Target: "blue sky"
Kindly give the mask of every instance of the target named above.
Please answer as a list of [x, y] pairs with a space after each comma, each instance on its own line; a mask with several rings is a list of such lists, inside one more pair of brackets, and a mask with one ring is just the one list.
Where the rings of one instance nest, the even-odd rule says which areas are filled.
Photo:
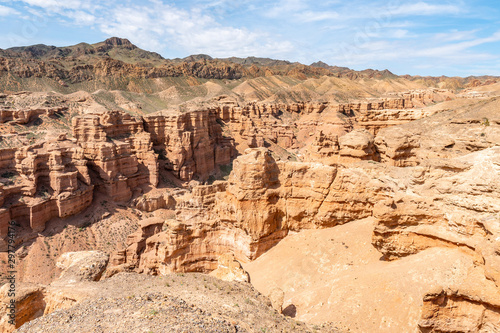
[[0, 0], [0, 48], [41, 43], [59, 46], [73, 45], [83, 41], [93, 43], [115, 36], [127, 38], [139, 47], [159, 53], [168, 59], [202, 53], [215, 57], [246, 56], [270, 57], [309, 64], [321, 60], [331, 65], [345, 66], [359, 70], [369, 68], [390, 70], [396, 74], [465, 76], [472, 75], [500, 75], [500, 3], [496, 0], [421, 1], [395, 0], [379, 1], [353, 0], [349, 1], [331, 0], [324, 1], [294, 0], [265, 1], [257, 0], [133, 1], [61, 0]]

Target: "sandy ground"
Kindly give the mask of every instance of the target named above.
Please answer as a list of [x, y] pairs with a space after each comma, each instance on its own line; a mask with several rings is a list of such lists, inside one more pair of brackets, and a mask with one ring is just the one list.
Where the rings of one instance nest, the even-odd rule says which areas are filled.
[[253, 262], [243, 265], [251, 277], [252, 284], [263, 294], [268, 294], [273, 287], [280, 287], [285, 293], [284, 309], [292, 315], [296, 311], [296, 319], [314, 323], [330, 321], [342, 326], [347, 326], [354, 332], [416, 332], [424, 294], [434, 287], [458, 284], [474, 266], [472, 260], [458, 250], [435, 248], [392, 262], [382, 261], [380, 253], [371, 245], [371, 236], [373, 228], [373, 220], [368, 218], [332, 228], [320, 230], [307, 230], [287, 237], [272, 249]]

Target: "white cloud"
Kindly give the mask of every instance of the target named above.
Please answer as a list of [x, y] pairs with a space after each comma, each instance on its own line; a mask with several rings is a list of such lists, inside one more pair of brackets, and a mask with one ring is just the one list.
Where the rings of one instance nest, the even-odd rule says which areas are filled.
[[434, 39], [440, 42], [462, 41], [465, 40], [476, 38], [476, 33], [480, 30], [476, 29], [475, 30], [465, 31], [452, 30], [451, 32], [437, 33], [434, 35]]
[[315, 11], [306, 11], [302, 13], [297, 13], [295, 16], [299, 21], [304, 22], [312, 22], [337, 19], [339, 18], [339, 14], [337, 12], [331, 11], [325, 11], [321, 12]]
[[63, 0], [65, 1], [59, 0], [17, 0], [23, 2], [29, 5], [34, 6], [40, 7], [48, 9], [78, 9], [83, 7], [84, 2], [80, 0]]
[[17, 15], [20, 13], [14, 9], [13, 8], [1, 5], [0, 6], [0, 17], [2, 16]]
[[416, 24], [408, 21], [395, 21], [393, 22], [386, 22], [382, 25], [386, 28], [408, 28], [416, 26], [414, 25]]
[[84, 11], [76, 10], [78, 11], [67, 11], [66, 14], [67, 17], [72, 19], [74, 23], [78, 24], [79, 25], [91, 25], [95, 23], [97, 18], [93, 15]]
[[[50, 23], [91, 27], [107, 35], [127, 38], [141, 48], [162, 53], [166, 56], [179, 56], [197, 53], [205, 53], [218, 57], [254, 55], [300, 61], [307, 64], [320, 59], [331, 64], [378, 68], [402, 68], [424, 66], [428, 68], [451, 68], [455, 63], [457, 69], [474, 67], [471, 63], [497, 64], [500, 32], [479, 38], [486, 30], [471, 30], [478, 27], [458, 18], [474, 15], [491, 26], [497, 24], [497, 18], [484, 18], [488, 15], [480, 15], [469, 5], [473, 0], [434, 1], [426, 0], [397, 0], [393, 1], [373, 0], [356, 0], [351, 2], [335, 0], [319, 2], [308, 0], [273, 0], [265, 2], [261, 0], [208, 0], [178, 1], [152, 0], [133, 1], [65, 0], [0, 0], [0, 16], [13, 14], [15, 10], [6, 6], [16, 1], [24, 3], [18, 10], [24, 14], [28, 12], [35, 16], [45, 17]], [[440, 17], [446, 18], [446, 29], [441, 24]], [[83, 34], [77, 41], [86, 41]], [[433, 30], [438, 33], [428, 33]]]
[[424, 2], [418, 2], [416, 3], [410, 3], [401, 5], [394, 8], [389, 8], [389, 14], [393, 15], [410, 16], [442, 15], [458, 14], [464, 11], [461, 7], [455, 5], [435, 4], [431, 4]]
[[365, 31], [364, 38], [367, 39], [371, 39], [375, 38], [380, 39], [402, 39], [415, 38], [416, 36], [411, 34], [408, 30], [402, 29], [377, 29], [379, 30], [369, 31]]
[[456, 43], [452, 43], [437, 47], [430, 48], [421, 50], [417, 52], [417, 56], [438, 57], [452, 57], [459, 56], [465, 51], [471, 48], [484, 44], [489, 43], [496, 42], [500, 41], [500, 31], [498, 31], [492, 35], [488, 37], [482, 38], [478, 38], [473, 40]]
[[[485, 37], [459, 42], [453, 41], [444, 45], [436, 46], [436, 41], [431, 38], [420, 43], [416, 43], [408, 39], [380, 40], [367, 39], [363, 42], [357, 43], [341, 43], [338, 48], [329, 54], [325, 54], [324, 59], [330, 63], [355, 67], [372, 67], [378, 64], [378, 68], [398, 66], [402, 68], [401, 74], [412, 69], [418, 73], [423, 69], [435, 71], [455, 69], [456, 70], [470, 68], [469, 73], [488, 73], [488, 70], [472, 71], [479, 64], [490, 64], [499, 60], [499, 56], [474, 47], [489, 43], [494, 43], [500, 41], [500, 31]], [[496, 67], [492, 66], [490, 72]]]
[[177, 42], [192, 53], [208, 53], [216, 57], [241, 56], [246, 56], [250, 55], [259, 56], [279, 56], [292, 51], [293, 46], [290, 42], [284, 41], [276, 41], [265, 34], [254, 33], [246, 30], [224, 27], [219, 27], [201, 31], [197, 31], [191, 34], [186, 38], [182, 35], [182, 39]]
[[282, 17], [285, 18], [289, 17], [289, 13], [296, 13], [307, 9], [307, 6], [303, 0], [281, 0], [270, 8], [264, 11], [263, 15], [270, 18], [278, 18]]
[[402, 29], [399, 29], [391, 31], [391, 33], [388, 37], [392, 38], [396, 38], [400, 39], [405, 38], [409, 38], [409, 31], [407, 30]]
[[[273, 18], [289, 20], [290, 19], [298, 23], [302, 23], [317, 22], [321, 21], [339, 19], [340, 17], [338, 12], [331, 10], [325, 10], [321, 11], [316, 8], [312, 8], [308, 5], [306, 0], [282, 0], [265, 10], [260, 11], [263, 16], [269, 18]], [[337, 1], [330, 3], [330, 5], [336, 4]]]
[[254, 55], [279, 56], [291, 51], [293, 47], [290, 42], [273, 39], [269, 34], [230, 26], [226, 26], [218, 22], [212, 17], [197, 10], [187, 10], [156, 2], [152, 6], [140, 9], [136, 7], [116, 7], [103, 19], [100, 25], [101, 30], [109, 35], [114, 35], [128, 38], [139, 46], [160, 52], [166, 45], [175, 46], [184, 50], [188, 53], [205, 53], [218, 57]]

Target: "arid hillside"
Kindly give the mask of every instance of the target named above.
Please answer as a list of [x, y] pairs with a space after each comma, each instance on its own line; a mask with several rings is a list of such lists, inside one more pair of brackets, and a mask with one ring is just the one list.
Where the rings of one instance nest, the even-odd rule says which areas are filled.
[[[103, 331], [145, 331], [304, 332], [494, 332], [500, 329], [500, 226], [500, 82], [494, 77], [445, 78], [397, 76], [387, 71], [355, 71], [318, 62], [310, 66], [265, 58], [213, 59], [205, 54], [170, 60], [138, 48], [125, 39], [111, 38], [101, 43], [59, 47], [40, 45], [0, 50], [0, 271], [11, 270], [8, 249], [15, 250], [17, 325], [7, 325], [7, 313], [0, 313], [0, 332], [77, 332], [94, 329], [98, 318]], [[1, 302], [9, 305], [7, 275], [2, 276]], [[115, 326], [117, 316], [128, 320]]]

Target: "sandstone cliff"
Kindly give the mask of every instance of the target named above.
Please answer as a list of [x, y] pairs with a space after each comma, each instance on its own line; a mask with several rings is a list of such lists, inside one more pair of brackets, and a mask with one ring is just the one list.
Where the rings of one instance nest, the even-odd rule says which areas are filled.
[[131, 189], [147, 183], [156, 186], [158, 182], [158, 169], [157, 158], [152, 149], [151, 136], [144, 131], [142, 119], [118, 112], [107, 112], [103, 114], [87, 114], [73, 118], [72, 123], [74, 137], [82, 148], [92, 170], [96, 172], [106, 192], [115, 201], [128, 201], [132, 195]]
[[176, 220], [157, 221], [157, 229], [150, 229], [148, 221], [137, 233], [129, 237], [127, 250], [115, 253], [113, 264], [153, 274], [164, 274], [177, 271], [210, 271], [217, 267], [216, 262], [220, 254], [230, 252], [235, 253], [236, 258], [245, 262], [256, 258], [273, 246], [291, 230], [296, 231], [307, 228], [326, 228], [371, 215], [376, 202], [387, 198], [387, 187], [379, 181], [371, 179], [373, 171], [362, 167], [349, 168], [341, 166], [336, 167], [298, 162], [276, 162], [266, 149], [261, 148], [248, 151], [233, 162], [233, 168], [228, 181], [195, 187], [190, 195], [177, 199]]
[[[94, 186], [91, 181], [82, 148], [71, 141], [63, 138], [59, 141], [51, 142], [19, 149], [4, 149], [0, 151], [2, 157], [2, 174], [3, 184], [1, 193], [2, 211], [2, 223], [0, 229], [2, 240], [6, 241], [8, 221], [14, 220], [36, 233], [43, 230], [46, 222], [55, 217], [65, 217], [76, 214], [88, 206], [92, 200]], [[3, 251], [7, 243], [1, 243]], [[22, 238], [16, 241], [22, 242]]]
[[223, 136], [221, 126], [217, 122], [216, 114], [208, 110], [202, 110], [183, 113], [173, 111], [167, 112], [161, 111], [159, 115], [144, 116], [144, 129], [152, 135], [152, 141], [162, 158], [167, 160], [166, 168], [173, 171], [176, 176], [183, 180], [190, 180], [195, 176], [205, 180], [215, 170], [216, 166], [229, 164], [235, 153], [232, 139]]

